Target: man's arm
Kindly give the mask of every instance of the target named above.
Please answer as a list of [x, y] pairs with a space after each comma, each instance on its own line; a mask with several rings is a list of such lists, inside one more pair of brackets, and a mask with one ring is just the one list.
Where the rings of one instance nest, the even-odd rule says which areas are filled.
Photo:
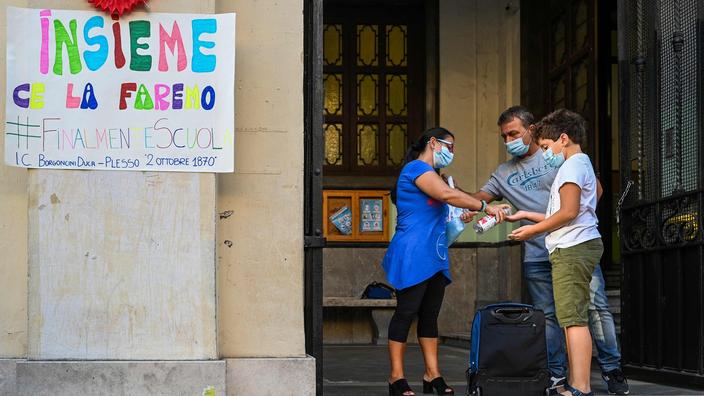
[[488, 203], [492, 202], [497, 199], [496, 198], [495, 196], [482, 190], [479, 191], [474, 193], [468, 193], [476, 199], [479, 200], [483, 200]]
[[601, 184], [599, 179], [597, 177], [596, 181], [597, 195], [597, 203], [599, 202], [603, 194], [603, 189], [602, 184]]

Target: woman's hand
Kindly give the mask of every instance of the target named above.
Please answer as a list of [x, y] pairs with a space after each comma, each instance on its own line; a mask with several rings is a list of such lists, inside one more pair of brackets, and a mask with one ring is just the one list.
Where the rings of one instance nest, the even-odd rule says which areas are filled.
[[507, 215], [505, 218], [506, 221], [513, 222], [519, 221], [525, 219], [526, 219], [527, 212], [522, 210], [520, 210], [515, 213], [511, 215]]
[[474, 211], [466, 210], [461, 214], [460, 219], [463, 223], [468, 223], [472, 221], [475, 216], [478, 212]]
[[535, 227], [534, 225], [527, 225], [519, 228], [515, 230], [510, 234], [508, 236], [509, 239], [519, 241], [524, 241], [532, 238], [537, 234], [533, 231]]

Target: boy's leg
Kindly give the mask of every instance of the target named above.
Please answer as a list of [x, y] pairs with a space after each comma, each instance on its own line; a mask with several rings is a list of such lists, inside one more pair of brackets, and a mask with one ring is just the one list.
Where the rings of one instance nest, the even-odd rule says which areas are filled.
[[570, 371], [569, 385], [585, 393], [591, 391], [589, 380], [590, 374], [592, 351], [592, 340], [590, 336], [588, 326], [571, 326], [566, 329], [566, 339], [567, 349]]
[[591, 348], [592, 341], [588, 326], [589, 321], [590, 289], [590, 283], [593, 272], [600, 259], [603, 252], [603, 246], [600, 237], [568, 248], [558, 248], [551, 253], [550, 258], [552, 269], [554, 296], [556, 303], [556, 315], [561, 326], [567, 329], [567, 340], [568, 356], [570, 364], [570, 385], [575, 388], [585, 393], [590, 392], [590, 384]]
[[553, 382], [555, 382], [565, 377], [566, 373], [566, 358], [564, 344], [564, 332], [559, 326], [555, 314], [555, 304], [553, 292], [551, 269], [551, 265], [549, 261], [544, 261], [540, 262], [524, 262], [524, 274], [534, 307], [543, 311], [545, 315], [546, 323], [546, 339], [548, 351], [548, 357], [549, 367]]

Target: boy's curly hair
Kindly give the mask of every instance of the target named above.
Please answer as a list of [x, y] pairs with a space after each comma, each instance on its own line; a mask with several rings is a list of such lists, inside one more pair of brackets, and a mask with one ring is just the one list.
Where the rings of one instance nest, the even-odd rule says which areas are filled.
[[587, 143], [586, 134], [586, 121], [580, 114], [563, 108], [552, 112], [540, 120], [536, 127], [535, 136], [536, 140], [543, 139], [548, 139], [556, 141], [562, 133], [566, 133], [574, 144], [584, 145]]

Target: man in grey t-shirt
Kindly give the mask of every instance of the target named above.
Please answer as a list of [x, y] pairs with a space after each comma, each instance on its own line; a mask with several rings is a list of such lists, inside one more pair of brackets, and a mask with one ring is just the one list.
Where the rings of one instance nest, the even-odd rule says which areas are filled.
[[[558, 170], [547, 165], [537, 144], [532, 138], [534, 127], [534, 117], [525, 107], [515, 106], [504, 111], [499, 117], [498, 124], [508, 152], [514, 157], [499, 166], [479, 192], [472, 194], [476, 199], [488, 202], [505, 199], [519, 210], [546, 213], [551, 187]], [[552, 376], [551, 392], [555, 393], [559, 387], [565, 383], [566, 362], [564, 343], [564, 333], [559, 327], [556, 319], [552, 283], [551, 268], [545, 243], [545, 233], [525, 242], [523, 265], [523, 271], [534, 306], [544, 311], [546, 318], [546, 332], [549, 366]], [[604, 287], [605, 281], [598, 265], [592, 276], [591, 286], [592, 304], [590, 304], [589, 320], [590, 328], [598, 350], [598, 361], [610, 393], [615, 394], [628, 394], [628, 385], [620, 367], [620, 355], [612, 316], [609, 310]], [[492, 205], [487, 207], [486, 212], [497, 216], [499, 221], [513, 220], [500, 210], [501, 205]], [[522, 225], [532, 223], [523, 220]]]

